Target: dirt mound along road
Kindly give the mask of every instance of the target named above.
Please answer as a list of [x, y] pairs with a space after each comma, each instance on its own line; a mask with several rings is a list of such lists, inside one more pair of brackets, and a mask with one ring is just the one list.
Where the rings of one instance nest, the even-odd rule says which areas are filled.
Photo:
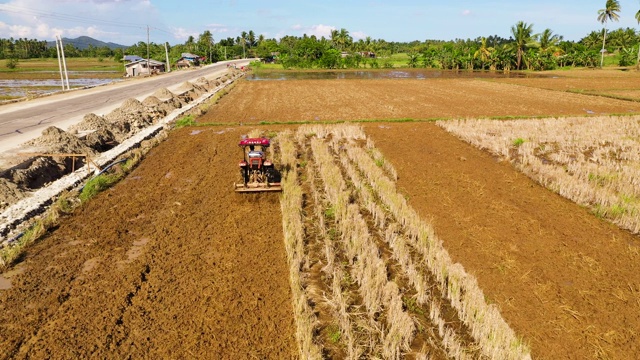
[[57, 230], [28, 250], [19, 268], [22, 273], [11, 278], [12, 288], [0, 291], [0, 358], [212, 358], [223, 359], [256, 358], [286, 359], [294, 357], [297, 352], [278, 198], [276, 194], [235, 194], [230, 186], [236, 179], [238, 150], [235, 145], [242, 134], [240, 130], [207, 129], [199, 132], [184, 129], [173, 133], [168, 140], [153, 150], [135, 171], [121, 183], [98, 196], [61, 224]]
[[[410, 198], [409, 202], [424, 218], [430, 218], [438, 234], [454, 260], [460, 262], [475, 276], [489, 301], [498, 304], [505, 319], [531, 345], [533, 358], [555, 359], [562, 358], [604, 358], [629, 359], [637, 357], [640, 350], [636, 329], [640, 328], [640, 239], [597, 218], [583, 208], [542, 188], [506, 163], [498, 163], [489, 155], [461, 141], [432, 124], [387, 124], [366, 126], [366, 131], [374, 140], [376, 145], [394, 165], [399, 175], [398, 187]], [[420, 139], [420, 147], [406, 140], [407, 134]]]

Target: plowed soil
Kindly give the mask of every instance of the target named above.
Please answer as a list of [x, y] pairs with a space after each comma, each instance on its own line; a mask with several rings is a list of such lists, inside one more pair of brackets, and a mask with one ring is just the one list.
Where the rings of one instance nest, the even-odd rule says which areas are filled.
[[128, 358], [285, 359], [294, 357], [297, 352], [278, 195], [274, 194], [235, 194], [231, 185], [236, 179], [236, 160], [241, 154], [235, 145], [242, 131], [217, 129], [199, 131], [186, 129], [174, 132], [168, 140], [150, 152], [142, 164], [121, 183], [87, 203], [48, 237], [29, 249], [11, 278], [12, 288], [0, 291], [0, 358]]
[[[301, 80], [287, 81], [284, 86], [282, 81], [241, 81], [233, 92], [242, 96], [225, 96], [214, 109], [198, 121], [204, 122], [243, 123], [300, 121], [414, 119], [453, 118], [507, 116], [537, 116], [580, 115], [640, 112], [640, 103], [538, 88], [531, 86], [541, 86], [538, 82], [545, 81], [549, 83], [574, 80], [573, 79], [519, 79], [499, 81], [523, 81], [516, 84], [505, 83], [489, 79], [465, 79], [389, 80]], [[530, 81], [535, 85], [521, 86], [529, 83], [525, 81]]]

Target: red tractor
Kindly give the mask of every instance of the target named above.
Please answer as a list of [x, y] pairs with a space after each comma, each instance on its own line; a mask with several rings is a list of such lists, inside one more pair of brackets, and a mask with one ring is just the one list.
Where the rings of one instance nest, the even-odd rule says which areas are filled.
[[233, 184], [236, 192], [257, 192], [272, 191], [277, 192], [282, 191], [279, 172], [275, 169], [274, 165], [271, 161], [267, 160], [265, 152], [270, 145], [270, 140], [267, 138], [245, 138], [240, 141], [239, 145], [242, 149], [243, 153], [243, 159], [239, 163], [240, 171], [242, 182]]

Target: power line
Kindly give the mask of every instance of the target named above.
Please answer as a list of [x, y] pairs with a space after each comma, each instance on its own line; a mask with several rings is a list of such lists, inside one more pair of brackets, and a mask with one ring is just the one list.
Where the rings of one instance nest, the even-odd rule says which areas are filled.
[[[11, 5], [0, 4], [0, 12], [20, 14], [21, 15], [32, 15], [38, 17], [78, 23], [94, 24], [98, 24], [106, 26], [134, 28], [146, 30], [147, 25], [143, 24], [127, 22], [107, 20], [92, 18], [83, 16], [71, 15], [48, 11], [44, 11]], [[174, 34], [169, 31], [158, 27], [151, 27], [154, 29], [167, 34], [172, 35]]]

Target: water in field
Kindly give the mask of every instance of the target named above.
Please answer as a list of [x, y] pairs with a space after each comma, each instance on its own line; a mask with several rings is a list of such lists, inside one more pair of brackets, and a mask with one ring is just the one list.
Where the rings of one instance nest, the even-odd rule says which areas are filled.
[[[62, 83], [60, 78], [55, 79], [0, 79], [0, 97], [18, 98], [22, 97], [39, 95], [61, 91], [62, 89]], [[100, 77], [99, 74], [92, 74], [92, 77], [74, 77], [78, 75], [70, 72], [69, 85], [71, 89], [97, 86], [121, 80], [106, 77], [104, 78]]]
[[351, 71], [347, 70], [343, 71], [270, 71], [257, 71], [247, 77], [247, 80], [312, 80], [337, 79], [424, 79], [447, 78], [516, 78], [539, 77], [548, 77], [546, 75], [516, 72], [507, 73], [490, 71], [442, 70], [420, 69], [415, 69], [411, 70], [363, 70]]

